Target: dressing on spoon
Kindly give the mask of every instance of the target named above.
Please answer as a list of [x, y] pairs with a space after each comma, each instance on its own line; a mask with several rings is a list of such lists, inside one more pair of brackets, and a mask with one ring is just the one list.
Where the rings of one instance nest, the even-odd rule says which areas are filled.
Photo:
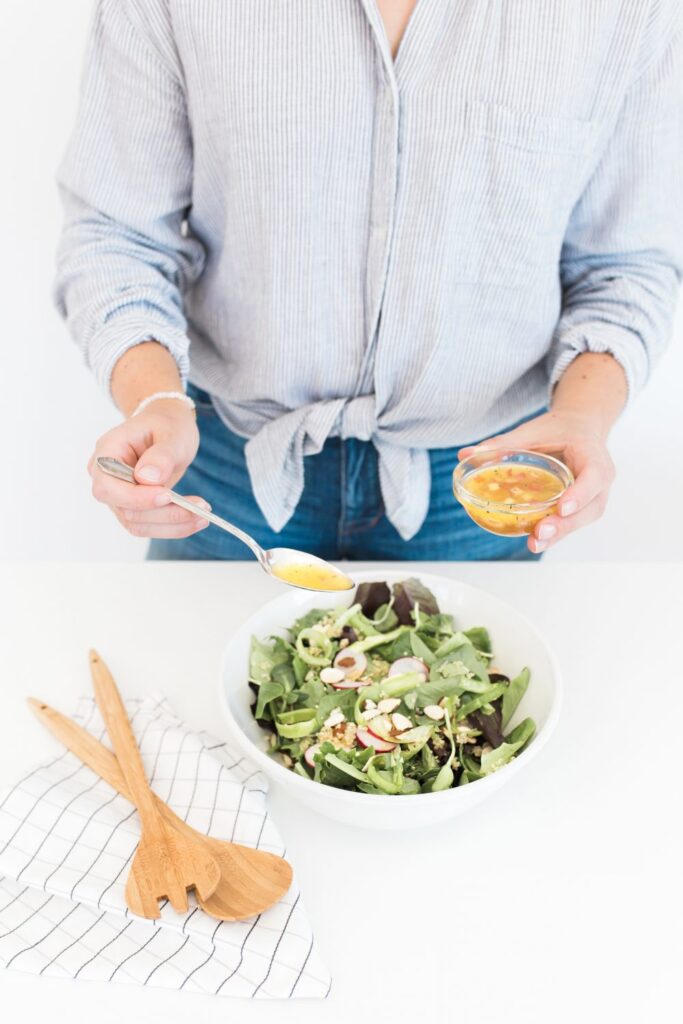
[[333, 591], [349, 589], [349, 578], [340, 572], [325, 564], [298, 562], [283, 563], [273, 566], [272, 571], [274, 575], [285, 582], [301, 587], [312, 590]]
[[[305, 552], [288, 548], [273, 548], [265, 550], [247, 533], [214, 513], [199, 506], [173, 491], [168, 491], [172, 503], [206, 520], [234, 536], [251, 549], [264, 571], [283, 582], [299, 588], [320, 591], [339, 591], [353, 589], [355, 585], [351, 579], [322, 559]], [[108, 457], [98, 457], [96, 461], [100, 471], [125, 482], [135, 484], [134, 469], [119, 460]]]

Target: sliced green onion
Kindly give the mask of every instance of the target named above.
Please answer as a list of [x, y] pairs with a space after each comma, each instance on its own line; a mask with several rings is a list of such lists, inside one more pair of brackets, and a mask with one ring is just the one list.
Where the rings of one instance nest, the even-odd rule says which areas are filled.
[[[296, 649], [301, 659], [309, 665], [316, 667], [328, 665], [332, 659], [333, 644], [329, 637], [320, 630], [311, 627], [301, 630], [296, 639]], [[320, 655], [313, 654], [311, 650], [320, 650]]]

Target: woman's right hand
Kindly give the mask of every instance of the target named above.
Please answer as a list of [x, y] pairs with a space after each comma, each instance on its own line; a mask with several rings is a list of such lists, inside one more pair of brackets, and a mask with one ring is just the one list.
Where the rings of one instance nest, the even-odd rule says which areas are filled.
[[[187, 405], [176, 400], [157, 400], [138, 415], [129, 418], [100, 438], [87, 466], [92, 479], [92, 493], [97, 500], [109, 506], [127, 531], [137, 537], [176, 539], [188, 537], [209, 525], [206, 521], [170, 503], [168, 491], [181, 477], [196, 455], [199, 443], [199, 436], [194, 413]], [[96, 460], [100, 455], [119, 459], [134, 468], [136, 485], [120, 481], [104, 473], [97, 467]], [[199, 497], [187, 495], [189, 500], [208, 510], [210, 506]]]

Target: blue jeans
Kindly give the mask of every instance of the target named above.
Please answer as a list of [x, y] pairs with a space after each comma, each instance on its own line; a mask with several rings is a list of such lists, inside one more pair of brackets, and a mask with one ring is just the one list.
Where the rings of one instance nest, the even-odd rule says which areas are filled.
[[[246, 441], [229, 430], [215, 412], [209, 395], [192, 386], [188, 389], [197, 404], [197, 416], [201, 439], [198, 455], [177, 486], [179, 493], [202, 496], [220, 514], [249, 533], [265, 548], [284, 546], [305, 550], [329, 560], [537, 560], [526, 546], [526, 538], [505, 538], [494, 536], [476, 526], [453, 496], [451, 476], [457, 461], [457, 448], [430, 450], [431, 484], [429, 512], [419, 532], [409, 541], [404, 541], [385, 515], [379, 481], [377, 453], [372, 443], [351, 439], [329, 438], [320, 453], [305, 458], [305, 487], [295, 513], [280, 533], [272, 531], [253, 497], [244, 454]], [[245, 546], [224, 531], [212, 526], [186, 539], [151, 541], [148, 555], [149, 559], [214, 560], [239, 560], [251, 557]]]

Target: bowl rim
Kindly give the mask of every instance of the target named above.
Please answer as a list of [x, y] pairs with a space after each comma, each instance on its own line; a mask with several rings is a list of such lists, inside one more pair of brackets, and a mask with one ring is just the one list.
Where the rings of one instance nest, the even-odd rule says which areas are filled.
[[[311, 786], [317, 786], [317, 792], [341, 803], [358, 805], [360, 800], [367, 801], [371, 795], [317, 783], [310, 779], [305, 779], [279, 763], [266, 752], [260, 749], [240, 727], [231, 710], [224, 681], [230, 649], [244, 637], [251, 637], [254, 631], [250, 624], [255, 615], [267, 609], [287, 606], [293, 596], [285, 593], [266, 602], [242, 623], [226, 642], [221, 659], [219, 679], [219, 700], [230, 735], [252, 762], [284, 787], [294, 787], [297, 792], [311, 793]], [[427, 585], [456, 585], [479, 594], [504, 606], [534, 634], [541, 645], [550, 663], [555, 683], [555, 694], [546, 720], [529, 745], [514, 760], [482, 779], [467, 785], [488, 786], [489, 790], [497, 788], [505, 779], [509, 779], [543, 749], [557, 726], [564, 698], [564, 686], [558, 659], [551, 647], [531, 620], [503, 598], [480, 587], [441, 574], [416, 572], [416, 576]], [[430, 798], [432, 805], [451, 799], [461, 790], [461, 786], [432, 793], [384, 795], [372, 795], [373, 807], [407, 806], [405, 801]], [[351, 574], [355, 583], [382, 580], [397, 582], [407, 578], [411, 571], [370, 569]], [[486, 791], [477, 787], [477, 792], [484, 797]], [[348, 592], [334, 592], [342, 597]]]
[[[473, 453], [459, 462], [453, 471], [452, 478], [454, 495], [461, 502], [483, 510], [504, 514], [515, 515], [540, 511], [553, 508], [576, 480], [570, 468], [558, 458], [542, 451], [501, 447]], [[504, 461], [511, 456], [529, 456], [548, 463], [548, 472], [552, 473], [562, 485], [562, 489], [553, 497], [544, 501], [506, 503], [482, 498], [472, 493], [466, 484], [470, 468], [473, 473], [484, 467], [472, 468], [472, 461], [477, 458], [490, 457], [486, 460], [495, 463]]]

